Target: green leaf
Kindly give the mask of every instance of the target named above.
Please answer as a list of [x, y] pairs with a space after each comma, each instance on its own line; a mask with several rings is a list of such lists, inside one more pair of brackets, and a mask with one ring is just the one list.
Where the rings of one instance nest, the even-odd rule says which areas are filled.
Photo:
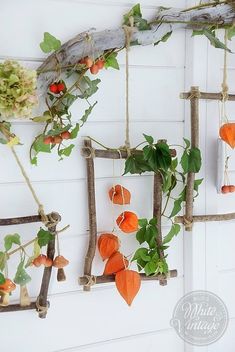
[[194, 30], [192, 34], [192, 36], [199, 35], [205, 35], [208, 39], [210, 42], [210, 44], [216, 48], [220, 48], [221, 49], [226, 50], [231, 53], [231, 51], [230, 49], [226, 47], [226, 45], [219, 40], [220, 39], [216, 37], [215, 31], [216, 30], [207, 28], [208, 29], [198, 30]]
[[169, 147], [166, 143], [162, 142], [160, 142], [153, 146], [150, 145], [143, 148], [144, 159], [150, 167], [154, 172], [158, 171], [161, 169], [165, 171], [171, 166], [171, 156]]
[[46, 114], [42, 116], [39, 116], [32, 118], [32, 121], [37, 122], [45, 122], [52, 119], [51, 115], [47, 114]]
[[147, 263], [140, 258], [137, 259], [137, 264], [138, 270], [139, 272], [143, 270], [146, 264]]
[[92, 80], [87, 76], [84, 76], [82, 82], [87, 88], [85, 88], [84, 93], [78, 96], [82, 99], [87, 99], [97, 92], [98, 88], [98, 84], [102, 81], [100, 79], [96, 79]]
[[151, 171], [151, 169], [147, 162], [144, 159], [142, 153], [141, 155], [135, 154], [137, 155], [132, 155], [126, 159], [125, 164], [125, 168], [124, 175], [128, 173], [135, 174], [139, 174], [143, 173], [147, 171]]
[[3, 271], [5, 267], [6, 262], [7, 260], [6, 253], [2, 252], [0, 252], [0, 271]]
[[146, 227], [142, 227], [141, 229], [137, 231], [136, 236], [137, 241], [141, 244], [145, 242]]
[[66, 157], [70, 156], [70, 155], [72, 151], [75, 146], [76, 145], [72, 144], [67, 147], [59, 150], [58, 152], [59, 156], [66, 156]]
[[146, 275], [149, 276], [153, 274], [155, 274], [155, 273], [157, 269], [157, 263], [154, 261], [150, 261], [145, 265], [144, 270]]
[[152, 225], [156, 226], [157, 224], [157, 218], [156, 217], [152, 217], [154, 218], [150, 219], [149, 224]]
[[176, 215], [181, 211], [182, 207], [182, 202], [185, 201], [181, 198], [178, 199], [177, 198], [174, 202], [174, 205], [171, 213], [169, 217], [171, 218], [172, 217]]
[[189, 148], [191, 143], [190, 142], [188, 139], [184, 138], [183, 139], [186, 145], [187, 150]]
[[233, 25], [227, 29], [227, 34], [228, 40], [231, 40], [235, 35], [235, 26]]
[[[33, 149], [34, 149], [36, 153], [42, 152], [49, 153], [51, 152], [51, 148], [50, 145], [44, 143], [44, 137], [45, 136], [41, 135], [34, 141], [33, 145]], [[32, 160], [31, 161], [32, 163]]]
[[54, 36], [47, 32], [44, 33], [44, 38], [40, 45], [41, 50], [45, 53], [49, 53], [56, 50], [60, 49], [61, 45], [61, 44], [60, 40], [56, 39]]
[[54, 238], [52, 234], [48, 231], [41, 228], [38, 233], [37, 235], [38, 241], [39, 246], [41, 247], [46, 246], [49, 242], [51, 240]]
[[146, 248], [139, 248], [135, 253], [133, 258], [132, 261], [138, 260], [139, 258], [143, 260], [145, 262], [147, 262], [152, 259], [151, 258], [148, 254], [148, 249]]
[[82, 123], [81, 124], [81, 128], [84, 124], [84, 122], [85, 124], [87, 120], [93, 109], [97, 103], [97, 100], [93, 105], [89, 106], [89, 108], [85, 110], [85, 112], [81, 119]]
[[158, 232], [157, 227], [153, 225], [148, 225], [146, 228], [145, 237], [145, 241], [149, 244], [150, 248], [154, 248], [156, 245], [156, 239]]
[[[129, 26], [133, 24], [136, 27], [141, 31], [142, 30], [146, 30], [151, 29], [151, 27], [146, 20], [142, 18], [142, 12], [141, 14], [140, 4], [136, 4], [128, 13], [123, 16], [123, 24]], [[132, 24], [131, 17], [133, 21], [133, 23]]]
[[113, 52], [114, 53], [109, 54], [105, 60], [105, 68], [108, 69], [109, 67], [112, 68], [119, 70], [119, 65], [117, 59], [117, 53]]
[[32, 261], [40, 255], [41, 249], [39, 245], [37, 240], [34, 241], [33, 253], [31, 257], [29, 257], [25, 265], [25, 269], [26, 268], [31, 265]]
[[172, 31], [167, 32], [164, 36], [163, 34], [163, 37], [161, 39], [154, 43], [154, 46], [158, 45], [160, 42], [165, 42], [171, 37], [172, 33]]
[[145, 134], [143, 134], [147, 142], [151, 145], [152, 145], [154, 141], [153, 137]]
[[201, 165], [201, 153], [199, 149], [197, 148], [192, 148], [184, 151], [183, 156], [182, 154], [181, 162], [180, 162], [183, 169], [184, 173], [192, 172], [196, 173], [200, 171]]
[[15, 275], [14, 282], [19, 285], [21, 286], [25, 286], [27, 284], [31, 281], [31, 277], [28, 274], [24, 268], [24, 260], [25, 262], [24, 258], [19, 264]]
[[5, 279], [4, 275], [1, 273], [0, 274], [0, 285], [4, 284], [6, 280]]
[[173, 224], [168, 234], [164, 237], [163, 244], [165, 244], [171, 241], [174, 236], [177, 236], [180, 231], [181, 228], [179, 224]]
[[71, 130], [70, 139], [75, 139], [77, 136], [80, 129], [80, 127], [79, 123], [76, 123], [75, 127]]
[[32, 165], [36, 165], [37, 167], [37, 157], [36, 156], [30, 159]]
[[7, 144], [7, 140], [3, 139], [5, 138], [0, 138], [0, 144]]
[[197, 197], [199, 193], [198, 192], [199, 187], [203, 181], [203, 177], [202, 179], [198, 179], [194, 181], [194, 189], [196, 192], [196, 196], [194, 197]]
[[143, 219], [138, 219], [138, 223], [140, 227], [146, 227], [148, 224], [148, 222], [146, 218], [141, 218]]
[[9, 235], [5, 236], [4, 241], [5, 250], [8, 251], [11, 249], [13, 244], [21, 245], [20, 236], [19, 234], [11, 234], [13, 235]]

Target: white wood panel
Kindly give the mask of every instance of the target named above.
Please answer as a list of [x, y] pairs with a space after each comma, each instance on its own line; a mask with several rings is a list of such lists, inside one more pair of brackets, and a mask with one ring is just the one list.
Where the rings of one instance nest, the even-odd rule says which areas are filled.
[[[45, 351], [50, 352], [80, 345], [102, 341], [114, 338], [169, 328], [174, 306], [182, 294], [182, 281], [171, 279], [167, 287], [162, 287], [156, 286], [156, 283], [144, 283], [131, 308], [127, 306], [114, 287], [101, 288], [97, 288], [88, 293], [84, 292], [74, 292], [74, 293], [51, 296], [50, 299], [51, 305], [47, 320], [40, 320], [35, 312], [30, 311], [4, 314], [0, 314], [1, 334], [1, 345], [4, 352], [15, 352], [15, 347], [23, 344], [25, 352], [33, 351], [38, 352]], [[12, 318], [14, 318], [14, 345], [9, 344], [9, 327], [12, 326]], [[30, 331], [30, 338], [24, 336], [26, 331]]]
[[[164, 350], [164, 352], [171, 352], [172, 350], [171, 345], [174, 345], [174, 349], [183, 350], [183, 343], [176, 334], [173, 330], [168, 329], [166, 330], [162, 330], [155, 332], [143, 334], [136, 335], [128, 337], [124, 337], [119, 339], [106, 341], [100, 343], [85, 345], [77, 347], [71, 349], [61, 350], [57, 352], [73, 352], [86, 351], [97, 352], [101, 351], [104, 352], [108, 352], [112, 349], [112, 352], [119, 352], [123, 350], [140, 351], [145, 350], [149, 352], [156, 352], [156, 345], [160, 350]], [[171, 341], [171, 343], [168, 342]]]

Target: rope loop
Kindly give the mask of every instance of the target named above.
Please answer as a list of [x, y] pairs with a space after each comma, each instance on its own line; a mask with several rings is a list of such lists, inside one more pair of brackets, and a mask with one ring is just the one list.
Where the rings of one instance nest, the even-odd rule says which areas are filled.
[[36, 304], [35, 302], [37, 312], [38, 312], [43, 315], [46, 315], [49, 307], [50, 305], [48, 301], [47, 300], [47, 305], [45, 306], [40, 305], [39, 300], [40, 302], [41, 297], [39, 296], [36, 301]]
[[96, 276], [92, 275], [85, 275], [83, 276], [87, 279], [87, 283], [83, 285], [86, 287], [90, 287], [96, 284]]
[[81, 155], [86, 159], [95, 158], [95, 150], [91, 147], [84, 147], [81, 152]]

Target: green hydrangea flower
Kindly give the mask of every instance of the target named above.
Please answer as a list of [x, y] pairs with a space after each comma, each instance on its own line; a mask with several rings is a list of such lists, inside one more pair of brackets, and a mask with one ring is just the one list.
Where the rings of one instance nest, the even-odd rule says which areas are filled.
[[37, 81], [37, 75], [35, 70], [31, 70], [20, 65], [18, 62], [8, 60], [3, 63], [0, 63], [0, 114], [3, 118], [7, 118], [30, 117], [32, 113], [33, 108], [38, 102], [36, 91]]

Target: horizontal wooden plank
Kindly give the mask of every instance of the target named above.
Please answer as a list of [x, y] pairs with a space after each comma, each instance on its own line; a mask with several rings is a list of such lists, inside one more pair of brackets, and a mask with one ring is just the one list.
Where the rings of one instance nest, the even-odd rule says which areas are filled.
[[[92, 28], [96, 28], [100, 30], [117, 27], [121, 25], [123, 15], [131, 8], [132, 4], [119, 4], [116, 2], [118, 6], [107, 6], [107, 1], [104, 5], [87, 2], [80, 3], [75, 1], [57, 1], [59, 2], [49, 1], [46, 2], [46, 12], [44, 6], [39, 2], [32, 3], [26, 0], [21, 0], [21, 20], [20, 35], [15, 42], [15, 31], [2, 31], [1, 36], [2, 40], [0, 44], [0, 50], [2, 56], [42, 57], [41, 51], [39, 45], [43, 36], [43, 32], [49, 32], [59, 38], [64, 42], [80, 32], [86, 31]], [[7, 28], [8, 24], [8, 14], [11, 13], [11, 18], [13, 22], [18, 20], [19, 13], [14, 1], [4, 4], [0, 14], [0, 21], [2, 24], [2, 28]], [[154, 19], [155, 12], [153, 8], [144, 9], [143, 14], [147, 19]], [[59, 23], [64, 25], [55, 25], [53, 18]], [[175, 43], [175, 50], [177, 50], [177, 43]], [[178, 56], [179, 51], [177, 54], [171, 56]]]
[[[160, 350], [164, 350], [164, 352], [172, 352], [172, 346], [174, 343], [174, 350], [179, 350], [179, 351], [183, 349], [183, 341], [180, 339], [178, 337], [173, 329], [167, 329], [165, 330], [161, 330], [154, 332], [147, 333], [136, 335], [124, 337], [101, 342], [94, 344], [84, 345], [72, 348], [55, 351], [58, 352], [77, 352], [87, 350], [94, 352], [108, 352], [112, 349], [112, 352], [119, 352], [127, 349], [133, 351], [140, 351], [148, 348], [148, 352], [156, 352], [156, 345]], [[165, 342], [167, 341], [171, 341], [171, 344]]]
[[[14, 326], [18, 326], [14, 333], [14, 346], [22, 344], [22, 338], [27, 330], [29, 325], [35, 327], [30, 332], [30, 339], [24, 339], [24, 351], [32, 350], [32, 341], [38, 341], [33, 346], [34, 352], [45, 351], [50, 352], [75, 346], [98, 342], [128, 335], [140, 334], [146, 332], [169, 328], [174, 307], [177, 301], [182, 295], [183, 288], [181, 280], [171, 280], [168, 286], [163, 288], [158, 285], [152, 283], [148, 283], [143, 285], [131, 308], [126, 305], [113, 286], [105, 289], [96, 289], [88, 293], [82, 292], [79, 294], [76, 292], [64, 295], [58, 295], [50, 297], [51, 307], [46, 320], [42, 322], [35, 313], [27, 311], [27, 312], [14, 313]], [[13, 316], [12, 313], [0, 314], [1, 332], [1, 343], [2, 347], [5, 351], [9, 345], [9, 327], [12, 323]], [[38, 339], [38, 330], [43, 338]], [[117, 316], [121, 317], [121, 320], [113, 318]], [[91, 326], [94, 327], [91, 334]]]
[[[39, 156], [37, 167], [30, 165], [29, 152], [30, 145], [34, 138], [42, 129], [42, 125], [38, 125], [34, 123], [25, 124], [18, 123], [13, 125], [13, 132], [20, 136], [23, 145], [16, 148], [18, 154], [23, 163], [27, 173], [32, 181], [63, 180], [75, 180], [84, 179], [86, 175], [85, 163], [84, 159], [80, 154], [83, 141], [82, 136], [89, 135], [109, 147], [117, 148], [124, 144], [124, 131], [125, 127], [124, 122], [102, 122], [96, 123], [92, 120], [95, 115], [91, 118], [91, 122], [87, 123], [80, 131], [80, 137], [74, 142], [75, 146], [74, 150], [69, 158], [65, 159], [61, 162], [58, 162], [58, 156], [54, 153], [49, 155], [45, 153]], [[143, 141], [143, 133], [153, 135], [155, 139], [167, 139], [170, 144], [182, 144], [183, 128], [183, 123], [179, 122], [175, 123], [167, 122], [153, 122], [147, 121], [143, 124], [141, 121], [137, 122], [131, 122], [130, 128], [131, 138], [131, 144], [135, 146]], [[22, 182], [23, 179], [10, 151], [5, 145], [0, 145], [0, 162], [3, 167], [0, 174], [0, 184], [11, 182]], [[115, 160], [114, 165], [111, 160], [95, 160], [96, 172], [96, 177], [120, 177], [124, 169], [124, 161]], [[178, 153], [183, 152], [180, 148]]]

